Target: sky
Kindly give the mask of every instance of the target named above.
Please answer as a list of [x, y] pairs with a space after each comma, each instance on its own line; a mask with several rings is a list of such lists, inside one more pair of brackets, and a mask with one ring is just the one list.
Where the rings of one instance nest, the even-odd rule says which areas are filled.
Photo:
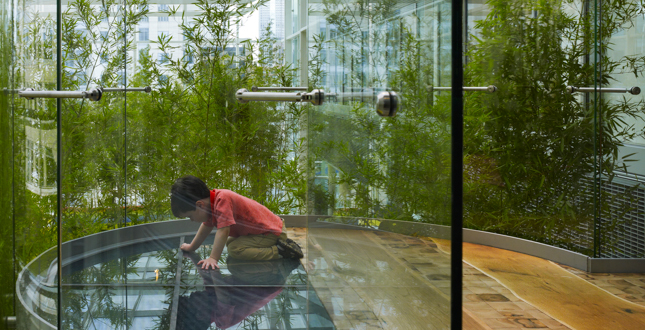
[[259, 11], [256, 11], [244, 19], [239, 31], [239, 38], [249, 38], [254, 40], [259, 38]]

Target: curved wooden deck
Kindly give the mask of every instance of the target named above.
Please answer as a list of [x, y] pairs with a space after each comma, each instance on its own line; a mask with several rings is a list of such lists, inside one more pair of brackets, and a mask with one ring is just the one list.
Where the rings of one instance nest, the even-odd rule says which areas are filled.
[[[302, 228], [291, 228], [290, 235], [308, 249], [307, 265], [310, 281], [338, 329], [449, 329], [449, 301], [450, 279], [449, 241], [414, 237], [384, 232], [344, 229], [312, 228], [308, 231]], [[601, 281], [592, 276], [567, 268], [546, 260], [506, 250], [466, 243], [464, 247], [464, 329], [614, 329], [645, 329], [645, 307], [626, 299], [645, 301], [645, 275], [624, 275], [630, 282], [616, 276]]]

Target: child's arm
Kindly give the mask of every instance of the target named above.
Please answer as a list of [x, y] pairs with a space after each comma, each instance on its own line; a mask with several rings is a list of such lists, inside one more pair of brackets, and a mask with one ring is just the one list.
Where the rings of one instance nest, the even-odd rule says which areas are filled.
[[202, 266], [202, 269], [209, 269], [211, 266], [213, 270], [219, 268], [217, 265], [224, 247], [227, 241], [230, 231], [230, 227], [226, 227], [219, 228], [216, 232], [212, 250], [209, 258], [200, 261], [198, 264]]
[[213, 227], [205, 225], [206, 224], [202, 223], [199, 228], [197, 233], [190, 244], [184, 243], [180, 246], [181, 249], [185, 251], [190, 252], [195, 251], [203, 242], [206, 238], [211, 232], [213, 228]]

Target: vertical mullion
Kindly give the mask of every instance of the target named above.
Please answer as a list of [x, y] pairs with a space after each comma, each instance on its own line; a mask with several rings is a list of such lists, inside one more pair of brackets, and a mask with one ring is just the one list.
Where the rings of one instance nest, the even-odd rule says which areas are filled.
[[462, 262], [463, 252], [462, 244], [463, 240], [463, 140], [463, 63], [462, 51], [463, 27], [462, 23], [463, 15], [463, 2], [459, 0], [452, 0], [452, 28], [451, 43], [452, 57], [451, 70], [453, 91], [451, 96], [452, 110], [452, 128], [451, 186], [452, 194], [451, 239], [451, 329], [462, 329], [462, 276], [463, 266]]
[[[62, 137], [62, 99], [58, 98], [56, 102], [57, 107], [57, 150], [56, 154], [57, 160], [56, 186], [57, 196], [57, 243], [58, 255], [57, 272], [59, 275], [57, 278], [57, 300], [58, 308], [57, 323], [58, 329], [62, 329], [62, 241], [62, 173], [62, 145], [61, 141]], [[62, 7], [61, 0], [56, 0], [56, 36], [57, 40], [56, 49], [56, 61], [57, 91], [62, 91]]]

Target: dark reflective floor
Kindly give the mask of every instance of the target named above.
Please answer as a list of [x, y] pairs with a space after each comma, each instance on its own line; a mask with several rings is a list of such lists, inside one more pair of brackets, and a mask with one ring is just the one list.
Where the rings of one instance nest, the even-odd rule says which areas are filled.
[[[225, 250], [219, 270], [203, 270], [195, 263], [210, 254], [211, 246], [206, 245], [192, 253], [185, 253], [177, 248], [181, 242], [190, 241], [193, 237], [179, 237], [114, 248], [84, 257], [63, 267], [63, 329], [273, 329], [335, 329], [327, 312], [313, 290], [307, 285], [306, 274], [299, 261], [290, 260], [258, 261], [244, 261], [227, 258]], [[213, 241], [212, 236], [205, 241]]]

